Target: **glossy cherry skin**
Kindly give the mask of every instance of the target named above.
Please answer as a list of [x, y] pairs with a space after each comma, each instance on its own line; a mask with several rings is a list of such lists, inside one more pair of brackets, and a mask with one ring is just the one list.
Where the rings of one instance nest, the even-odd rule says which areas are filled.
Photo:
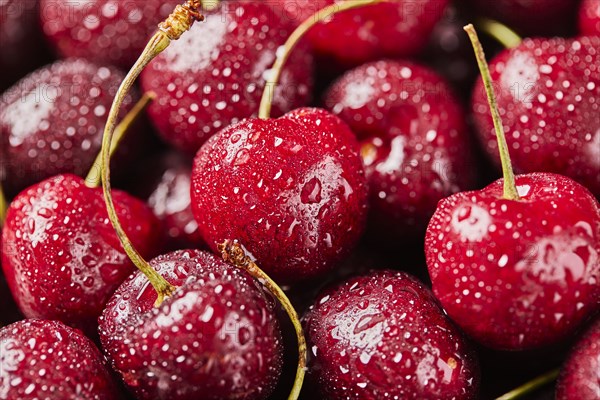
[[356, 140], [346, 124], [337, 117], [322, 109], [302, 108], [291, 112], [280, 118], [267, 120], [248, 119], [224, 129], [208, 141], [199, 151], [195, 159], [192, 176], [192, 208], [197, 220], [202, 237], [213, 250], [226, 240], [238, 240], [258, 261], [260, 266], [276, 280], [288, 283], [324, 275], [353, 248], [362, 233], [367, 209], [367, 187]]
[[582, 35], [593, 35], [600, 36], [600, 3], [596, 0], [583, 0], [580, 7], [579, 16], [579, 33]]
[[[586, 186], [595, 196], [600, 196], [600, 122], [600, 110], [600, 37], [581, 37], [577, 39], [527, 39], [517, 48], [505, 51], [494, 58], [490, 64], [491, 75], [495, 85], [500, 113], [502, 117], [513, 166], [518, 173], [535, 172], [551, 172], [567, 176]], [[499, 165], [499, 157], [493, 124], [481, 79], [474, 89], [472, 103], [474, 118], [480, 139], [491, 158]]]
[[556, 400], [567, 400], [596, 399], [600, 397], [600, 318], [597, 318], [595, 322], [588, 328], [572, 350], [569, 356], [562, 367], [560, 375], [558, 379], [556, 391]]
[[361, 153], [369, 184], [371, 209], [369, 217], [375, 235], [390, 237], [394, 239], [424, 234], [428, 222], [439, 200], [473, 185], [473, 163], [469, 156], [471, 145], [463, 111], [452, 91], [443, 79], [430, 69], [405, 61], [379, 61], [363, 65], [348, 72], [332, 85], [325, 95], [324, 102], [327, 108], [344, 120], [361, 139]]
[[[83, 176], [87, 174], [101, 147], [102, 134], [110, 106], [124, 75], [112, 67], [97, 66], [81, 59], [70, 59], [53, 63], [38, 70], [23, 79], [5, 92], [0, 99], [0, 142], [3, 152], [2, 162], [5, 172], [3, 184], [6, 191], [16, 194], [21, 190], [46, 178], [62, 173], [72, 173]], [[126, 98], [120, 118], [131, 108], [134, 99], [132, 94]], [[120, 147], [119, 154], [122, 150], [129, 151]], [[128, 131], [128, 136], [135, 133]]]
[[476, 399], [478, 390], [479, 380], [478, 364], [474, 353], [462, 334], [446, 316], [430, 290], [408, 274], [389, 270], [375, 272], [349, 279], [337, 286], [323, 291], [303, 319], [311, 355], [310, 372], [326, 399], [351, 399], [372, 400], [401, 398], [406, 399]]
[[158, 24], [166, 18], [182, 0], [161, 0], [129, 1], [97, 0], [80, 4], [67, 0], [40, 0], [40, 19], [43, 31], [48, 40], [62, 57], [80, 57], [100, 64], [117, 66], [127, 70], [136, 61]]
[[[293, 30], [293, 25], [274, 12], [273, 8], [267, 3], [252, 1], [228, 1], [222, 3], [215, 11], [207, 13], [205, 22], [194, 24], [191, 30], [162, 53], [141, 74], [141, 84], [144, 90], [157, 92], [157, 100], [147, 108], [150, 118], [164, 139], [185, 153], [193, 155], [210, 136], [229, 125], [242, 119], [256, 115], [267, 77], [267, 70], [273, 65], [277, 51]], [[312, 84], [312, 58], [305, 46], [300, 46], [293, 53], [285, 68], [273, 99], [273, 115], [277, 116], [296, 107], [305, 105], [309, 100]]]
[[[109, 220], [101, 188], [88, 188], [82, 179], [73, 175], [59, 175], [28, 188], [14, 199], [7, 212], [6, 224], [3, 230], [3, 256], [2, 267], [13, 295], [24, 315], [29, 318], [41, 318], [59, 320], [93, 335], [97, 326], [97, 319], [114, 290], [132, 273], [134, 267], [126, 255]], [[145, 204], [123, 192], [115, 190], [113, 196], [118, 215], [124, 228], [136, 249], [146, 256], [155, 254], [158, 249], [160, 223]]]
[[517, 201], [503, 199], [501, 179], [481, 190], [459, 193], [441, 201], [428, 227], [425, 246], [428, 267], [434, 292], [451, 318], [468, 334], [481, 343], [492, 348], [507, 350], [523, 350], [554, 344], [568, 337], [589, 317], [600, 309], [600, 209], [597, 200], [585, 188], [568, 178], [556, 174], [537, 173], [517, 176], [516, 183], [521, 199]]
[[154, 307], [157, 295], [145, 276], [140, 273], [133, 274], [115, 293], [99, 320], [102, 345], [115, 368], [138, 399], [196, 400], [265, 399], [273, 389], [280, 373], [282, 358], [281, 336], [273, 299], [264, 292], [257, 281], [241, 269], [225, 263], [211, 253], [195, 250], [183, 250], [156, 257], [150, 264], [178, 290], [158, 307]]
[[0, 329], [0, 363], [2, 370], [0, 377], [0, 398], [27, 400], [39, 399], [90, 400], [115, 400], [121, 398], [102, 355], [93, 343], [78, 330], [69, 327], [57, 321], [31, 319], [17, 322]]

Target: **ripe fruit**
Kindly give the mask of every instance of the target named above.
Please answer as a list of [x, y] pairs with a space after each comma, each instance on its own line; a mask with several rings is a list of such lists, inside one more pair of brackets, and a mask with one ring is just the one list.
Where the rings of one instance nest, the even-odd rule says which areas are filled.
[[[213, 134], [232, 123], [256, 114], [268, 69], [275, 59], [277, 50], [291, 32], [294, 26], [276, 14], [268, 4], [262, 2], [240, 1], [226, 1], [214, 11], [207, 13], [205, 22], [194, 25], [189, 32], [158, 56], [141, 74], [141, 85], [145, 91], [157, 92], [157, 99], [148, 109], [149, 116], [163, 138], [184, 152], [192, 155]], [[274, 92], [274, 110], [279, 114], [305, 104], [309, 100], [311, 86], [312, 58], [307, 51], [297, 51], [293, 57], [288, 68], [284, 71], [282, 83]]]
[[321, 109], [303, 108], [291, 112], [278, 119], [248, 119], [224, 129], [208, 141], [199, 151], [195, 159], [192, 176], [192, 208], [197, 220], [202, 237], [214, 251], [224, 240], [237, 240], [259, 261], [262, 268], [277, 281], [289, 283], [325, 274], [352, 249], [362, 232], [367, 210], [367, 191], [364, 173], [358, 153], [358, 144], [349, 129], [339, 118]]
[[[123, 77], [120, 72], [110, 67], [101, 67], [80, 59], [70, 59], [57, 62], [42, 68], [29, 75], [3, 94], [0, 100], [2, 106], [0, 112], [0, 141], [3, 151], [4, 183], [6, 192], [15, 194], [22, 189], [49, 177], [62, 173], [87, 174], [100, 148], [103, 129], [112, 100]], [[131, 108], [134, 96], [127, 96], [121, 117]], [[124, 146], [122, 150], [124, 155], [128, 150]]]
[[469, 138], [463, 112], [456, 98], [444, 80], [431, 70], [406, 61], [381, 61], [363, 65], [345, 74], [326, 92], [324, 100], [326, 107], [348, 124], [361, 139], [361, 154], [369, 183], [371, 211], [369, 217], [377, 237], [406, 238], [424, 233], [427, 224], [439, 200], [453, 193], [470, 187], [473, 183], [473, 177]]
[[0, 329], [0, 364], [2, 368], [0, 376], [0, 399], [66, 399], [115, 400], [120, 398], [118, 390], [112, 379], [101, 354], [93, 343], [80, 332], [56, 321], [38, 320], [33, 319], [20, 321]]
[[158, 23], [167, 17], [176, 5], [180, 4], [181, 0], [160, 0], [128, 1], [98, 0], [81, 4], [74, 3], [70, 0], [40, 0], [40, 19], [45, 36], [62, 57], [81, 57], [91, 61], [106, 65], [113, 65], [123, 68], [129, 68], [136, 60], [140, 53], [144, 48], [149, 37], [157, 28]]
[[[551, 172], [565, 175], [581, 183], [596, 195], [600, 196], [600, 123], [598, 116], [600, 112], [600, 51], [600, 37], [581, 37], [577, 39], [526, 39], [516, 48], [502, 52], [490, 64], [491, 74], [496, 86], [498, 104], [505, 126], [507, 140], [516, 172]], [[476, 126], [482, 143], [493, 160], [499, 164], [497, 143], [481, 80], [473, 91], [472, 106]]]
[[[133, 266], [127, 257], [108, 219], [101, 189], [86, 187], [82, 179], [73, 175], [59, 175], [28, 188], [15, 198], [9, 208], [3, 232], [3, 256], [2, 267], [13, 295], [24, 315], [29, 318], [57, 319], [94, 335], [97, 324], [97, 319], [113, 292], [133, 270]], [[123, 192], [114, 191], [115, 203], [129, 235], [142, 254], [151, 255], [156, 251], [159, 237], [159, 223], [146, 205]]]
[[597, 0], [583, 0], [583, 1], [580, 7], [579, 16], [579, 33], [582, 35], [593, 35], [600, 36], [600, 2]]
[[569, 400], [592, 399], [600, 398], [600, 319], [597, 319], [594, 324], [590, 326], [575, 346], [571, 352], [561, 371], [557, 385], [556, 396], [556, 400]]
[[479, 372], [475, 355], [463, 336], [446, 316], [431, 292], [417, 280], [403, 272], [381, 271], [349, 279], [338, 286], [324, 291], [317, 299], [305, 317], [305, 325], [312, 354], [311, 372], [327, 399], [350, 399], [373, 400], [390, 398], [417, 399], [476, 399], [478, 390]]
[[236, 399], [265, 399], [272, 390], [280, 373], [282, 354], [280, 329], [275, 314], [275, 303], [246, 272], [222, 261], [210, 253], [188, 249], [167, 254], [151, 260], [152, 267], [178, 289], [157, 308], [153, 307], [158, 295], [141, 272], [134, 274], [117, 290], [100, 318], [100, 335], [103, 347], [125, 382], [138, 399]]

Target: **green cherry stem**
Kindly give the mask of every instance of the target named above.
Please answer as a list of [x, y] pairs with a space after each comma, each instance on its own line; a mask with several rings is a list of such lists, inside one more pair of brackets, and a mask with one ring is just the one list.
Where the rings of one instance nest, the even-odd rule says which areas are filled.
[[486, 18], [480, 18], [475, 21], [476, 28], [482, 32], [493, 38], [503, 46], [504, 48], [509, 49], [516, 47], [522, 42], [522, 38], [514, 31], [507, 26], [497, 21]]
[[389, 0], [349, 0], [342, 2], [337, 2], [321, 9], [308, 18], [294, 30], [282, 47], [278, 48], [276, 60], [271, 70], [264, 89], [259, 108], [258, 118], [262, 119], [268, 119], [270, 115], [273, 97], [284, 66], [295, 46], [313, 26], [330, 18], [337, 13], [352, 9], [384, 2]]
[[515, 400], [520, 399], [529, 394], [551, 383], [558, 377], [559, 373], [559, 369], [556, 369], [541, 375], [526, 383], [497, 398], [496, 400]]
[[0, 227], [2, 227], [6, 218], [6, 214], [8, 207], [8, 203], [1, 185], [0, 186]]
[[164, 22], [159, 25], [159, 29], [151, 38], [139, 58], [123, 80], [113, 101], [108, 117], [103, 136], [101, 154], [101, 174], [103, 191], [109, 218], [127, 255], [140, 271], [145, 274], [158, 294], [155, 306], [159, 306], [163, 300], [174, 292], [175, 288], [154, 270], [150, 264], [139, 254], [127, 236], [121, 225], [115, 209], [111, 193], [110, 176], [110, 161], [111, 145], [119, 112], [125, 98], [138, 76], [149, 62], [168, 47], [172, 40], [176, 40], [192, 26], [195, 21], [200, 21], [204, 18], [200, 12], [201, 6], [201, 0], [188, 0], [182, 5], [178, 5], [173, 12]]
[[[137, 120], [148, 104], [156, 98], [156, 93], [149, 91], [142, 96], [142, 97], [116, 127], [111, 145], [109, 157], [112, 158], [120, 143], [130, 128]], [[101, 183], [100, 175], [102, 160], [102, 153], [100, 152], [91, 167], [88, 174], [85, 179], [86, 186], [93, 188], [98, 187]]]
[[236, 241], [228, 240], [218, 246], [224, 260], [246, 271], [252, 276], [259, 281], [277, 298], [288, 315], [295, 329], [298, 344], [299, 358], [295, 380], [291, 391], [288, 400], [294, 400], [298, 399], [303, 383], [306, 369], [307, 357], [307, 346], [302, 326], [297, 312], [289, 299], [282, 289], [263, 271], [259, 267], [254, 261], [250, 259], [240, 244]]
[[503, 197], [509, 200], [519, 200], [520, 198], [516, 187], [514, 174], [506, 140], [503, 125], [499, 114], [497, 102], [493, 87], [493, 84], [489, 69], [482, 46], [478, 38], [477, 32], [471, 23], [463, 28], [467, 33], [472, 43], [477, 61], [482, 77], [495, 129], [502, 166], [503, 176], [504, 180]]

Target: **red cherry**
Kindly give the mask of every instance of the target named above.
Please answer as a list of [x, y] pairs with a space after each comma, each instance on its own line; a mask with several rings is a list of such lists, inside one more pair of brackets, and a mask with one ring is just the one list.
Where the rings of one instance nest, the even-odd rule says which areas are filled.
[[280, 373], [282, 354], [280, 329], [275, 313], [275, 303], [246, 272], [222, 261], [210, 253], [193, 250], [186, 250], [163, 255], [150, 262], [154, 269], [179, 289], [157, 308], [153, 307], [158, 295], [141, 272], [134, 274], [116, 291], [99, 320], [101, 342], [115, 368], [138, 399], [150, 399], [167, 398], [171, 400], [190, 399], [222, 400], [231, 399], [265, 399], [273, 389]]
[[[122, 73], [111, 67], [101, 67], [80, 59], [70, 59], [49, 65], [38, 70], [23, 79], [2, 95], [0, 99], [0, 141], [3, 151], [2, 165], [5, 169], [2, 179], [7, 192], [16, 194], [20, 190], [44, 179], [62, 173], [87, 174], [101, 146], [102, 132], [112, 100], [123, 77]], [[125, 106], [119, 116], [123, 117], [133, 104], [133, 96], [127, 96]], [[128, 152], [125, 145], [120, 151]]]
[[476, 399], [479, 383], [479, 371], [475, 355], [463, 336], [446, 316], [431, 292], [417, 280], [403, 272], [381, 271], [350, 279], [335, 287], [324, 291], [317, 299], [304, 318], [312, 356], [311, 371], [323, 394], [329, 399], [353, 399], [376, 400], [388, 398], [423, 399]]
[[451, 194], [472, 186], [473, 176], [468, 133], [460, 103], [444, 80], [431, 70], [406, 61], [380, 61], [361, 66], [348, 72], [327, 91], [324, 101], [327, 107], [347, 123], [353, 131], [363, 139], [361, 152], [369, 184], [371, 211], [369, 218], [375, 229], [381, 236], [408, 237], [423, 233], [438, 201]]
[[556, 392], [556, 400], [570, 400], [593, 399], [600, 398], [600, 319], [597, 319], [587, 330], [574, 347], [562, 368], [561, 373], [558, 380]]
[[600, 36], [600, 2], [597, 0], [583, 0], [580, 7], [579, 16], [579, 32], [581, 35]]
[[[73, 175], [60, 175], [30, 187], [15, 198], [9, 208], [3, 232], [3, 257], [2, 266], [13, 295], [25, 317], [55, 319], [84, 330], [90, 335], [94, 334], [97, 324], [97, 319], [113, 292], [133, 270], [134, 266], [127, 257], [108, 219], [101, 188], [88, 188], [82, 179]], [[146, 205], [123, 192], [114, 191], [115, 201], [121, 219], [136, 246], [143, 254], [152, 255], [156, 251], [159, 235], [159, 223]]]
[[70, 0], [40, 0], [40, 18], [44, 34], [62, 57], [81, 57], [97, 63], [117, 66], [123, 68], [128, 68], [135, 62], [150, 36], [157, 28], [158, 23], [167, 17], [176, 5], [180, 4], [181, 0], [158, 0], [128, 1], [96, 0], [92, 2], [74, 3]]
[[[514, 167], [517, 172], [552, 172], [568, 176], [590, 189], [595, 195], [600, 196], [600, 104], [600, 37], [582, 37], [577, 39], [527, 39], [518, 47], [499, 54], [490, 64], [491, 76], [495, 83], [498, 104], [504, 123], [507, 141], [510, 149]], [[490, 156], [499, 164], [498, 150], [491, 117], [482, 84], [480, 80], [473, 92], [472, 107], [480, 138]]]
[[[271, 6], [262, 2], [238, 1], [228, 1], [222, 3], [215, 11], [207, 13], [206, 21], [194, 25], [186, 35], [174, 42], [149, 65], [141, 75], [141, 83], [144, 90], [157, 92], [157, 99], [148, 109], [149, 116], [164, 138], [184, 152], [192, 154], [213, 134], [240, 119], [256, 115], [268, 68], [272, 65], [278, 49], [293, 29], [293, 25], [274, 12]], [[308, 52], [299, 50], [295, 53], [283, 75], [282, 84], [275, 89], [274, 111], [279, 114], [307, 103], [312, 85], [312, 58]]]
[[37, 320], [23, 320], [0, 329], [0, 364], [2, 368], [0, 376], [0, 399], [66, 399], [115, 400], [121, 398], [101, 355], [95, 345], [79, 331], [71, 328], [57, 321]]
[[276, 280], [288, 283], [325, 274], [352, 249], [362, 232], [366, 213], [367, 188], [356, 141], [349, 129], [339, 118], [321, 109], [304, 108], [293, 111], [278, 119], [265, 120], [249, 119], [224, 129], [208, 141], [199, 151], [195, 159], [192, 176], [192, 208], [202, 236], [210, 247], [216, 251], [217, 245], [228, 239], [237, 240], [260, 262], [261, 267]]
[[434, 292], [452, 319], [468, 334], [480, 342], [492, 348], [512, 350], [528, 349], [552, 344], [570, 336], [585, 320], [600, 309], [600, 210], [598, 202], [585, 188], [568, 178], [555, 174], [539, 173], [516, 176], [516, 183], [520, 200], [503, 199], [503, 180], [499, 180], [482, 190], [459, 193], [441, 201], [429, 225], [425, 242], [427, 261]]

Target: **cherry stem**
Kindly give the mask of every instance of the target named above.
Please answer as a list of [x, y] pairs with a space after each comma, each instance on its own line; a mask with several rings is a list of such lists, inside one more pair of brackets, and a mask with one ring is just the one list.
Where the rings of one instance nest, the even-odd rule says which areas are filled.
[[5, 196], [1, 184], [0, 187], [0, 227], [2, 227], [6, 218], [6, 214], [8, 207], [8, 203]]
[[268, 119], [270, 116], [271, 109], [276, 87], [280, 78], [283, 68], [291, 53], [300, 40], [302, 39], [308, 30], [317, 24], [326, 20], [338, 13], [348, 10], [384, 2], [390, 0], [348, 0], [343, 2], [337, 2], [321, 9], [313, 14], [294, 30], [282, 47], [278, 48], [276, 59], [274, 64], [270, 71], [270, 76], [267, 80], [260, 103], [258, 117], [261, 119]]
[[299, 357], [295, 381], [289, 396], [287, 400], [294, 400], [298, 399], [303, 383], [306, 369], [307, 357], [307, 346], [302, 326], [298, 314], [287, 296], [281, 288], [263, 271], [259, 267], [246, 253], [240, 244], [236, 241], [228, 240], [218, 246], [220, 252], [224, 260], [246, 271], [252, 276], [263, 284], [278, 300], [288, 315], [294, 327], [297, 337]]
[[483, 17], [476, 20], [475, 24], [478, 30], [493, 38], [505, 48], [510, 49], [518, 46], [522, 42], [522, 38], [514, 31], [507, 26], [497, 21]]
[[[137, 102], [131, 110], [116, 127], [111, 145], [109, 157], [112, 158], [120, 143], [130, 128], [137, 120], [148, 104], [156, 98], [156, 93], [149, 91], [143, 95], [141, 99]], [[86, 187], [94, 188], [98, 187], [101, 183], [100, 174], [98, 173], [101, 169], [102, 159], [102, 153], [100, 152], [97, 156], [85, 179]]]
[[200, 14], [201, 0], [188, 0], [182, 5], [178, 5], [170, 16], [159, 25], [159, 29], [151, 38], [140, 56], [122, 82], [111, 106], [104, 132], [101, 151], [101, 174], [103, 191], [109, 218], [127, 255], [140, 271], [144, 273], [156, 291], [158, 296], [155, 304], [156, 308], [169, 296], [174, 292], [176, 288], [159, 275], [154, 269], [139, 253], [134, 247], [121, 225], [115, 209], [111, 193], [110, 176], [110, 161], [111, 145], [120, 109], [125, 98], [138, 76], [151, 60], [167, 48], [172, 40], [176, 40], [192, 26], [195, 21], [201, 21], [204, 17]]
[[493, 87], [493, 84], [489, 69], [482, 46], [478, 38], [477, 32], [471, 23], [463, 28], [467, 33], [472, 43], [477, 61], [482, 77], [496, 133], [504, 180], [503, 197], [509, 200], [519, 200], [520, 198], [516, 187], [514, 174], [506, 140], [503, 125], [499, 114], [497, 102]]
[[539, 376], [528, 382], [497, 398], [496, 400], [514, 400], [522, 398], [526, 395], [531, 393], [552, 382], [558, 377], [559, 373], [559, 369], [556, 369]]

